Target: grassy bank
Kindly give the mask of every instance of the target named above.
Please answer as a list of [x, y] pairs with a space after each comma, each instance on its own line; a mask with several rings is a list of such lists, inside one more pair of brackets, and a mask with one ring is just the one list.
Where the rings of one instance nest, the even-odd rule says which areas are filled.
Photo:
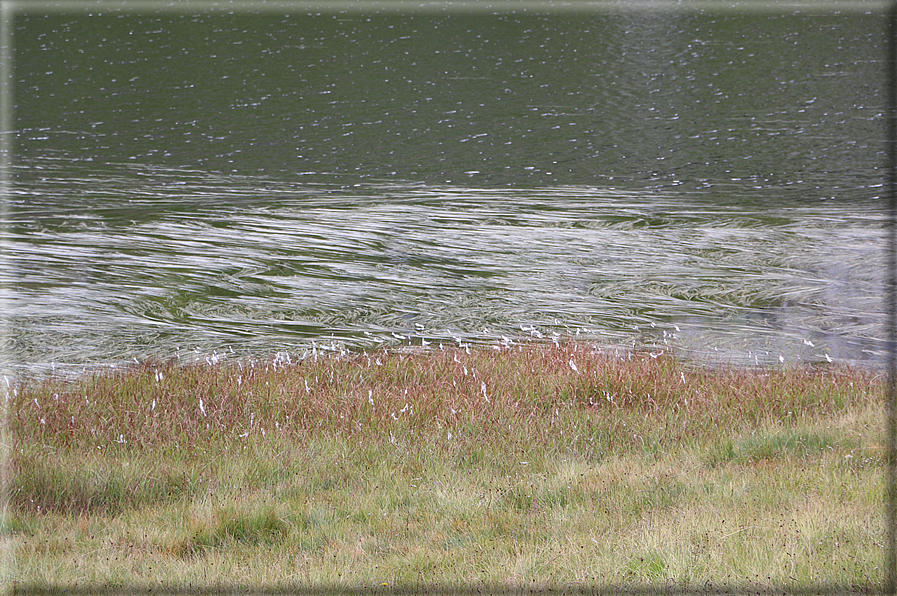
[[700, 370], [663, 355], [606, 353], [589, 343], [471, 350], [439, 347], [426, 353], [396, 353], [190, 365], [143, 365], [113, 374], [35, 382], [16, 388], [10, 420], [14, 440], [6, 537], [16, 545], [16, 580], [21, 587], [242, 585], [268, 587], [324, 586], [351, 590], [422, 585], [487, 589], [611, 586], [750, 587], [828, 585], [859, 591], [876, 589], [883, 576], [883, 436], [882, 379], [867, 371], [830, 367], [771, 370]]

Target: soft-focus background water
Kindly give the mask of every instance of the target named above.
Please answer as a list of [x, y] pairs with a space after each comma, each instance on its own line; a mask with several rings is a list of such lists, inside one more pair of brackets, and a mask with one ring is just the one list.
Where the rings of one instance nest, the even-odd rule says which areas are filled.
[[16, 129], [13, 192], [7, 210], [13, 268], [1, 273], [12, 296], [7, 350], [21, 372], [150, 358], [197, 357], [336, 349], [449, 342], [506, 344], [524, 337], [586, 336], [608, 345], [674, 348], [691, 357], [743, 364], [844, 361], [875, 364], [883, 359], [883, 122], [883, 17], [877, 13], [617, 9], [581, 12], [342, 11], [134, 11], [22, 13], [14, 20]]

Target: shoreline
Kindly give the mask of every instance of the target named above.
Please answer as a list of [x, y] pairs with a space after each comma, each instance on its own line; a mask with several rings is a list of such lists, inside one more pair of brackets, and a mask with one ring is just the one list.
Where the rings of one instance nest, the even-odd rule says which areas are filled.
[[[18, 382], [28, 382], [59, 378], [74, 380], [89, 375], [117, 374], [146, 367], [189, 366], [205, 364], [211, 366], [227, 363], [260, 363], [285, 359], [291, 362], [326, 356], [350, 357], [372, 354], [435, 354], [440, 351], [457, 349], [506, 351], [512, 349], [557, 348], [563, 345], [580, 345], [607, 353], [626, 354], [652, 353], [674, 358], [695, 367], [708, 370], [776, 370], [792, 368], [830, 367], [882, 372], [886, 365], [874, 358], [863, 360], [818, 357], [814, 359], [781, 357], [777, 360], [767, 353], [763, 361], [750, 359], [751, 354], [728, 358], [710, 349], [683, 351], [673, 343], [660, 344], [653, 342], [622, 344], [603, 344], [596, 338], [581, 339], [576, 335], [549, 338], [521, 337], [464, 342], [437, 340], [430, 341], [418, 336], [411, 338], [408, 344], [380, 345], [369, 348], [348, 348], [341, 344], [311, 341], [313, 345], [267, 353], [243, 353], [234, 351], [232, 346], [225, 345], [220, 352], [216, 349], [207, 352], [197, 349], [178, 351], [164, 356], [146, 355], [92, 363], [47, 363], [31, 365], [10, 364], [11, 360], [7, 360], [5, 373]], [[412, 342], [421, 339], [423, 345]]]

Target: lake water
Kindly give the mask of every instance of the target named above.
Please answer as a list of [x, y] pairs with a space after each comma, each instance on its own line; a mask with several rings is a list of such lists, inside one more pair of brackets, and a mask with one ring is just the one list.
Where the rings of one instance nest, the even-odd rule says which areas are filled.
[[325, 5], [321, 10], [190, 10], [22, 11], [14, 18], [16, 134], [7, 236], [12, 265], [2, 272], [9, 303], [5, 349], [19, 373], [157, 357], [216, 358], [221, 355], [351, 349], [447, 342], [506, 344], [524, 337], [581, 337], [610, 345], [676, 349], [691, 357], [744, 364], [844, 361], [873, 364], [883, 362], [884, 180], [884, 20], [880, 9], [789, 12], [703, 8], [699, 10], [624, 9], [617, 4], [588, 10], [382, 9]]

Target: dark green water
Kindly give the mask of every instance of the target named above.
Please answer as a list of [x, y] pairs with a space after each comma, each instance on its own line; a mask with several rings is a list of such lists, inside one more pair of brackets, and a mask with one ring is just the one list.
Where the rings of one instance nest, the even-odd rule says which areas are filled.
[[10, 354], [26, 370], [157, 357], [304, 352], [313, 346], [340, 349], [444, 341], [508, 343], [521, 337], [588, 336], [610, 345], [672, 347], [699, 357], [742, 363], [843, 360], [876, 363], [882, 358], [883, 181], [883, 20], [880, 13], [615, 10], [553, 13], [300, 11], [291, 14], [207, 11], [20, 14], [14, 19], [16, 136], [10, 234], [13, 252]]

